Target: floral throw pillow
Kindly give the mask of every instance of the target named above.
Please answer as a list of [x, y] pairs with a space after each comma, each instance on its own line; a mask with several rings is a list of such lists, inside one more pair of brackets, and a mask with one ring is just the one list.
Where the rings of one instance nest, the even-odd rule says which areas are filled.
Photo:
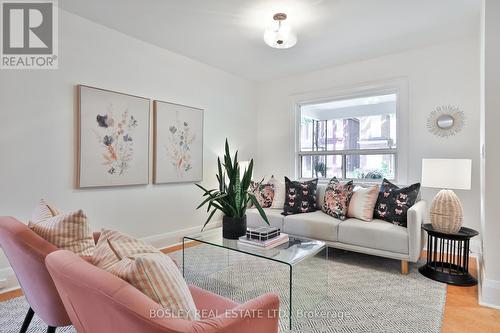
[[420, 189], [420, 182], [407, 187], [401, 188], [393, 184], [386, 179], [383, 178], [374, 212], [374, 218], [381, 219], [403, 227], [407, 227], [407, 210], [416, 203]]
[[272, 205], [274, 197], [274, 185], [270, 183], [266, 183], [264, 184], [257, 182], [252, 181], [250, 187], [250, 192], [254, 194], [257, 200], [263, 209], [264, 208], [268, 208]]
[[333, 217], [337, 218], [341, 220], [345, 220], [347, 215], [350, 201], [353, 194], [354, 185], [352, 180], [346, 183], [342, 183], [335, 177], [330, 180], [330, 181], [326, 189], [324, 197], [324, 203], [322, 209], [325, 213]]
[[316, 199], [316, 194], [318, 179], [311, 180], [302, 182], [298, 181], [292, 181], [285, 176], [285, 201], [283, 215], [287, 215], [303, 213], [312, 212], [317, 210]]

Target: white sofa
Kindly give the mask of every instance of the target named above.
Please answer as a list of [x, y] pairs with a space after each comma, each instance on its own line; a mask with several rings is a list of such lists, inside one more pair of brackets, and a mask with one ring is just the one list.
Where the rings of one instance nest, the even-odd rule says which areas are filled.
[[[286, 233], [325, 241], [330, 247], [401, 260], [401, 270], [403, 274], [408, 274], [408, 262], [417, 262], [424, 245], [423, 231], [421, 227], [426, 214], [426, 203], [420, 200], [408, 210], [407, 223], [407, 228], [403, 227], [378, 219], [368, 222], [353, 218], [348, 218], [344, 221], [331, 217], [321, 211], [326, 185], [319, 184], [317, 194], [318, 211], [313, 212], [286, 216], [281, 215], [282, 210], [268, 208], [264, 209], [271, 225], [279, 228]], [[247, 212], [247, 225], [252, 226], [261, 226], [264, 222], [255, 208], [249, 208]]]

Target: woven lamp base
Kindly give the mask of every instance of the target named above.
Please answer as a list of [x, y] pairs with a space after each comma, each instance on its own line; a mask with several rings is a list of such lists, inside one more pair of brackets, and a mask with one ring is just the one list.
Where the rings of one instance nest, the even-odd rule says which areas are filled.
[[461, 228], [463, 221], [463, 209], [460, 201], [456, 194], [451, 190], [441, 190], [435, 197], [432, 202], [430, 209], [430, 216], [432, 225], [435, 230], [446, 233], [457, 233]]

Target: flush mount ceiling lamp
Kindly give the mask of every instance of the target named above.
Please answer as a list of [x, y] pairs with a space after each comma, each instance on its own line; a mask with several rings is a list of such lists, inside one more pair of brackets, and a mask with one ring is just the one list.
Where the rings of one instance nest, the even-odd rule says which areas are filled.
[[289, 25], [284, 22], [288, 16], [284, 13], [277, 13], [273, 16], [274, 22], [274, 26], [266, 30], [264, 34], [264, 40], [266, 44], [274, 48], [284, 49], [289, 48], [293, 46], [297, 43], [297, 37], [292, 31]]

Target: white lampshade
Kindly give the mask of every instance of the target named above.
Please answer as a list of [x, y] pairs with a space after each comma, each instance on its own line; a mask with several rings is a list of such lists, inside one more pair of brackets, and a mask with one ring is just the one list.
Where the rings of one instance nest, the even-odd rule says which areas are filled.
[[272, 28], [265, 31], [264, 38], [265, 43], [270, 46], [274, 48], [284, 49], [292, 47], [297, 43], [297, 36], [292, 31], [290, 27], [286, 26], [282, 26], [279, 28]]
[[287, 22], [287, 15], [284, 13], [276, 13], [273, 17], [274, 22], [272, 26], [267, 29], [264, 34], [264, 40], [266, 44], [274, 48], [284, 49], [289, 48], [293, 46], [297, 43], [297, 37], [290, 27]]
[[469, 159], [422, 159], [422, 175], [421, 184], [423, 187], [427, 187], [445, 189], [451, 189], [470, 190], [471, 186], [471, 171], [472, 161]]

